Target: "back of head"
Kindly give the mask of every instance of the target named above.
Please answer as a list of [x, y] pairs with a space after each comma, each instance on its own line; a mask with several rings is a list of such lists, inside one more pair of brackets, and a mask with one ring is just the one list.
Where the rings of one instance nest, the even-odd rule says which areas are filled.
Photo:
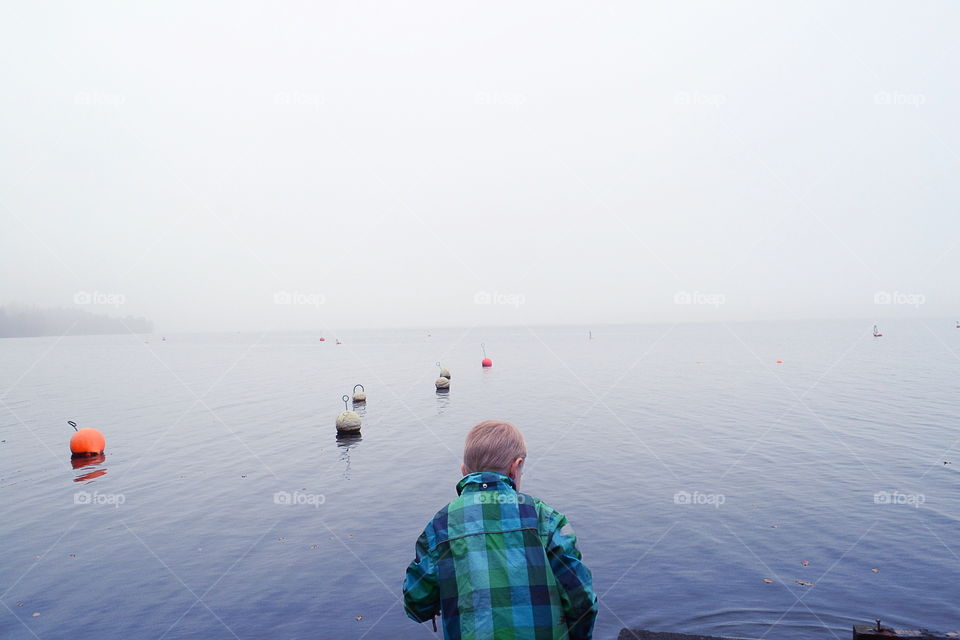
[[522, 434], [518, 428], [509, 422], [493, 420], [488, 420], [478, 424], [469, 431], [466, 438], [463, 461], [467, 473], [490, 471], [508, 474], [512, 463], [518, 458], [526, 458], [526, 447]]

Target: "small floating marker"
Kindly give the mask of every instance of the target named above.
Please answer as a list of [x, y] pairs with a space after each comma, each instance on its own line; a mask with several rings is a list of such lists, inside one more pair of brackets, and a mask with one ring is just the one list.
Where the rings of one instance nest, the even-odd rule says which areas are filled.
[[437, 391], [448, 391], [450, 387], [450, 379], [442, 376], [436, 379], [435, 384]]
[[362, 384], [357, 384], [353, 389], [353, 395], [352, 399], [354, 404], [365, 403], [366, 399], [365, 390]]
[[442, 367], [439, 361], [435, 364], [440, 368], [439, 376], [444, 378], [451, 379], [451, 375], [448, 369]]
[[322, 336], [319, 339], [320, 342], [325, 342], [326, 340], [326, 338]]
[[492, 361], [487, 355], [485, 349], [485, 345], [481, 342], [481, 348], [483, 352], [484, 357], [481, 363], [483, 367], [492, 367]]
[[336, 340], [336, 344], [338, 345], [342, 344], [342, 343], [338, 337]]
[[878, 327], [877, 325], [874, 325], [873, 330], [873, 337], [881, 337], [884, 335], [883, 334], [879, 332]]
[[78, 429], [76, 423], [72, 421], [67, 421], [68, 424], [74, 428], [75, 432], [70, 440], [70, 448], [73, 455], [78, 457], [85, 456], [97, 456], [102, 454], [105, 449], [105, 438], [101, 432], [92, 428], [86, 428]]
[[358, 414], [348, 409], [347, 405], [351, 397], [345, 394], [342, 399], [345, 405], [345, 410], [339, 413], [336, 419], [336, 426], [338, 433], [359, 433], [361, 426], [361, 420]]
[[779, 359], [777, 360], [776, 361], [777, 364], [782, 364], [783, 362], [784, 361]]

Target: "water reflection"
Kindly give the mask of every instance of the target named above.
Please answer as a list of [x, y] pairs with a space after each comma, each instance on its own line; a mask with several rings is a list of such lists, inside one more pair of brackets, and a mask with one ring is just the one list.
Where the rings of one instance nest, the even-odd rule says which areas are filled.
[[102, 476], [107, 473], [106, 467], [99, 467], [106, 461], [106, 455], [103, 453], [93, 456], [72, 456], [71, 461], [72, 469], [83, 472], [76, 475], [73, 482], [86, 482]]
[[365, 415], [366, 411], [366, 401], [358, 403], [354, 402], [352, 406], [352, 410], [362, 419]]
[[357, 447], [363, 439], [360, 433], [338, 433], [336, 437], [336, 445], [341, 452], [337, 460], [345, 463], [344, 470], [342, 476], [345, 479], [350, 479], [351, 460], [351, 450]]
[[449, 389], [438, 389], [436, 393], [437, 401], [437, 415], [442, 415], [449, 406], [450, 400]]

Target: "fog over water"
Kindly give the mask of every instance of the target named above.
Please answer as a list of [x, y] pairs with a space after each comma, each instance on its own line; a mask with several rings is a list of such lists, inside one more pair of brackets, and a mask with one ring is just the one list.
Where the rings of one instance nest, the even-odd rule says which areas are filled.
[[445, 3], [175, 3], [125, 5], [90, 3], [6, 4], [0, 11], [0, 217], [0, 301], [150, 318], [158, 331], [231, 330], [346, 330], [357, 328], [761, 320], [827, 318], [951, 317], [960, 313], [958, 191], [958, 12], [954, 3], [524, 3], [517, 5]]

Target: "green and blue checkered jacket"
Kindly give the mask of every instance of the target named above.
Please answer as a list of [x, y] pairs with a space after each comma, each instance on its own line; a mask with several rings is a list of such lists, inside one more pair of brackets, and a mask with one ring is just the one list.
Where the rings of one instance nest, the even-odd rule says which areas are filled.
[[582, 563], [574, 534], [564, 516], [536, 498], [517, 492], [511, 478], [500, 473], [478, 472], [467, 475], [457, 484], [458, 497], [437, 513], [417, 540], [415, 560], [408, 567], [403, 589], [406, 614], [418, 623], [430, 620], [440, 612], [446, 640], [587, 640], [591, 638], [598, 607], [589, 569]]

